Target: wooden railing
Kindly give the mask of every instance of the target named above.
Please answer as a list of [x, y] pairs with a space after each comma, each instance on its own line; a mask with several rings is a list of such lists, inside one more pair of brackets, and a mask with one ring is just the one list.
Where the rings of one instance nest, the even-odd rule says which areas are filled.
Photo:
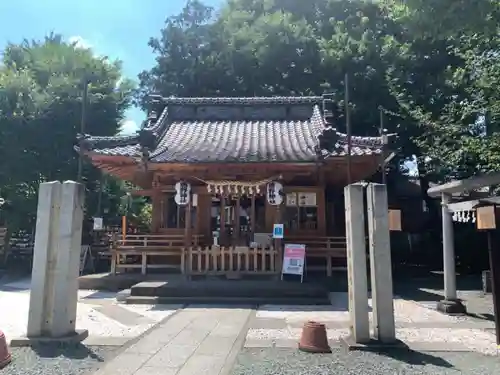
[[[111, 245], [111, 271], [114, 275], [118, 270], [140, 268], [142, 274], [146, 274], [148, 269], [176, 269], [183, 273], [190, 275], [255, 274], [275, 274], [280, 271], [279, 253], [275, 248], [263, 247], [250, 248], [242, 246], [220, 247], [216, 246], [204, 247], [199, 246], [201, 236], [193, 234], [191, 247], [185, 248], [185, 236], [172, 234], [149, 234], [147, 235], [128, 235], [124, 238], [117, 235]], [[316, 265], [306, 262], [306, 271], [325, 270], [327, 275], [331, 277], [333, 269], [345, 269], [346, 251], [346, 241], [344, 237], [325, 237], [287, 236], [283, 243], [297, 243], [306, 245], [306, 258], [310, 260], [314, 258], [325, 259], [324, 265]], [[150, 261], [153, 257], [164, 260], [160, 263]]]
[[[321, 258], [325, 259], [325, 265], [311, 265], [306, 262], [306, 271], [311, 270], [322, 270], [326, 269], [327, 276], [331, 276], [334, 269], [345, 269], [344, 261], [347, 259], [346, 244], [346, 237], [335, 237], [291, 236], [285, 238], [284, 243], [289, 243], [306, 244], [306, 258]], [[333, 266], [334, 261], [342, 264], [339, 266]]]
[[[134, 249], [155, 249], [175, 248], [179, 249], [185, 246], [185, 236], [181, 234], [141, 234], [127, 235], [125, 237], [118, 235], [115, 241], [116, 246], [121, 250]], [[201, 237], [200, 235], [192, 235], [192, 245], [198, 245]]]
[[[111, 273], [114, 274], [120, 269], [127, 269], [140, 268], [142, 274], [146, 274], [148, 269], [178, 269], [183, 273], [185, 268], [183, 251], [185, 244], [185, 238], [183, 235], [149, 234], [141, 235], [126, 235], [125, 238], [118, 236], [112, 241], [111, 248]], [[149, 262], [150, 257], [165, 258], [164, 263]], [[201, 236], [197, 235], [192, 235], [192, 245], [198, 245]], [[130, 257], [136, 257], [140, 259], [140, 265], [136, 262], [130, 263], [128, 261]]]
[[225, 247], [213, 246], [211, 247], [198, 247], [190, 248], [186, 251], [187, 273], [190, 275], [228, 275], [233, 274], [237, 275], [250, 274], [254, 275], [277, 274], [277, 259], [278, 253], [274, 248], [254, 247], [256, 248], [244, 247]]

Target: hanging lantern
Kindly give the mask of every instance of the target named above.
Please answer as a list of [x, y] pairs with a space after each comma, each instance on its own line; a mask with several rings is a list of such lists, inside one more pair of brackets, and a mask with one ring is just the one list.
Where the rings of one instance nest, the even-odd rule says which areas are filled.
[[269, 204], [274, 205], [280, 205], [283, 201], [282, 193], [283, 189], [283, 186], [278, 182], [271, 182], [267, 184], [267, 199]]
[[191, 187], [189, 183], [182, 181], [181, 182], [177, 182], [175, 186], [176, 193], [175, 198], [174, 197], [176, 203], [181, 206], [184, 206], [188, 204], [190, 200], [191, 191]]

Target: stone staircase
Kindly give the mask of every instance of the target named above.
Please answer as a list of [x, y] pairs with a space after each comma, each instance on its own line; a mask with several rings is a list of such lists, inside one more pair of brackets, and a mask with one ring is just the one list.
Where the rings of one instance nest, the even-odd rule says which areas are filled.
[[236, 305], [262, 305], [266, 304], [281, 305], [330, 305], [328, 289], [319, 285], [307, 283], [291, 282], [271, 280], [176, 280], [174, 281], [146, 281], [133, 285], [130, 290], [130, 294], [124, 301], [129, 304], [213, 304]]

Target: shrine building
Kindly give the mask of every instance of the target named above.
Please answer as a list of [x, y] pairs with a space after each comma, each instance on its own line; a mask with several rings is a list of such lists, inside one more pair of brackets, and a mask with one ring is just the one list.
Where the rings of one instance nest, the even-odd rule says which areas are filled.
[[[136, 135], [120, 135], [109, 137], [80, 136], [78, 149], [94, 165], [105, 173], [130, 182], [137, 187], [134, 194], [150, 197], [153, 211], [150, 230], [146, 233], [125, 233], [117, 237], [113, 245], [112, 273], [138, 268], [142, 274], [168, 268], [190, 275], [279, 274], [283, 247], [286, 242], [305, 244], [308, 271], [320, 269], [330, 275], [335, 267], [344, 267], [346, 258], [343, 189], [348, 183], [348, 155], [347, 135], [337, 131], [329, 118], [329, 99], [323, 96], [296, 97], [201, 98], [167, 98], [151, 96], [151, 113]], [[379, 169], [386, 150], [384, 137], [369, 137], [351, 136], [351, 182], [368, 179]], [[274, 224], [284, 224], [284, 239], [276, 239], [272, 236]], [[135, 263], [122, 263], [129, 255], [140, 259]]]

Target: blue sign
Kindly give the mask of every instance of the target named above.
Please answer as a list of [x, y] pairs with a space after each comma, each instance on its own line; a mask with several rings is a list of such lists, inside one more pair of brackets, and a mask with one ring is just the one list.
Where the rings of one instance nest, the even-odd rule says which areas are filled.
[[273, 227], [273, 238], [278, 239], [283, 239], [284, 237], [284, 225], [282, 224], [274, 224]]

